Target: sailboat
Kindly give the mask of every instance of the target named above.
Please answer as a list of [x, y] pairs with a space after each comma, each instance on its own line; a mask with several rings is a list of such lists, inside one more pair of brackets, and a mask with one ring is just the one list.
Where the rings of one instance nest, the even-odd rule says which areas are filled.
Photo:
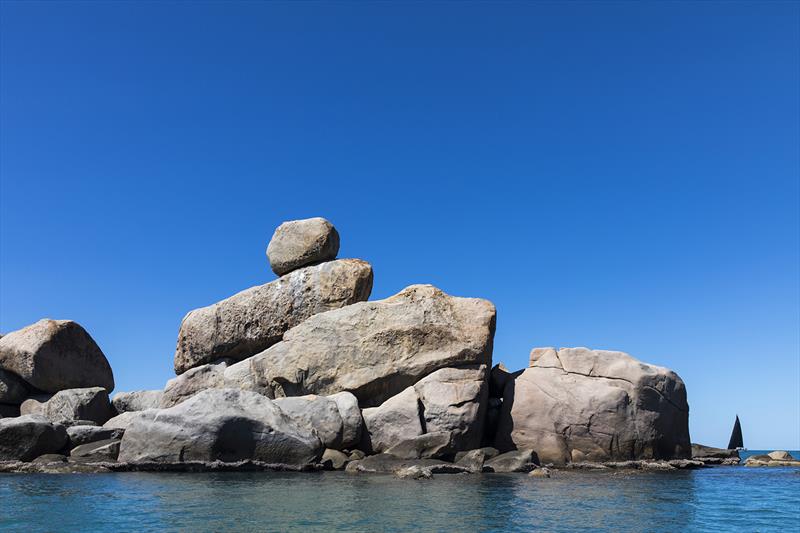
[[728, 446], [728, 449], [744, 450], [742, 432], [740, 422], [737, 414]]

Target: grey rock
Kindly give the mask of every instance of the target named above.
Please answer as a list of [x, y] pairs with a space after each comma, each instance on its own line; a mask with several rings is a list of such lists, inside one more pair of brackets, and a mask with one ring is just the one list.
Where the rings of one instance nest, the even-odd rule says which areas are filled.
[[124, 432], [124, 429], [116, 428], [104, 428], [99, 426], [87, 425], [75, 425], [66, 428], [70, 443], [70, 447], [74, 448], [78, 446], [103, 440], [120, 440]]
[[495, 321], [495, 307], [487, 300], [452, 297], [429, 285], [414, 285], [385, 300], [355, 303], [342, 308], [314, 315], [285, 333], [283, 341], [252, 357], [229, 367], [225, 373], [229, 385], [258, 392], [269, 397], [296, 396], [306, 394], [332, 394], [343, 391], [353, 392], [362, 407], [375, 407], [436, 370], [450, 366], [490, 364]]
[[111, 368], [106, 358], [91, 336], [78, 324], [72, 321], [43, 319], [34, 324], [8, 334], [0, 338], [0, 367], [17, 375], [34, 388], [47, 393], [53, 393], [66, 389], [94, 387], [102, 387], [111, 392], [114, 387], [114, 380]]
[[152, 411], [153, 417], [141, 416], [145, 411], [128, 426], [122, 439], [119, 461], [132, 462], [171, 463], [222, 461], [229, 462], [252, 460], [278, 464], [299, 466], [316, 463], [324, 450], [316, 434], [296, 425], [268, 398], [252, 392], [230, 389], [208, 389], [171, 408]]
[[484, 447], [473, 450], [463, 451], [457, 452], [453, 461], [458, 462], [468, 454], [478, 451], [480, 451], [486, 460], [493, 458], [499, 455], [499, 451], [495, 448], [491, 447]]
[[70, 452], [70, 458], [86, 462], [95, 462], [116, 461], [118, 457], [120, 448], [120, 439], [107, 439], [99, 441], [83, 444], [73, 448]]
[[47, 464], [56, 463], [65, 463], [69, 460], [66, 455], [49, 453], [47, 454], [41, 455], [31, 461], [33, 463]]
[[734, 449], [723, 449], [706, 446], [699, 444], [691, 443], [692, 459], [700, 459], [704, 460], [709, 459], [725, 459], [734, 458], [739, 459], [740, 457], [739, 452]]
[[245, 359], [266, 349], [281, 340], [285, 332], [313, 315], [366, 300], [371, 292], [373, 276], [371, 265], [356, 259], [342, 259], [300, 269], [267, 284], [250, 288], [215, 304], [188, 312], [180, 327], [174, 363], [176, 373], [180, 374], [191, 368], [223, 358], [238, 360]]
[[348, 449], [357, 446], [360, 442], [364, 424], [357, 398], [352, 393], [346, 392], [340, 392], [327, 397], [336, 403], [338, 410], [343, 422], [342, 445], [343, 449]]
[[131, 411], [122, 413], [108, 420], [102, 427], [104, 429], [118, 429], [124, 431], [135, 421], [140, 419], [149, 420], [153, 420], [159, 411], [155, 409], [149, 409], [142, 411]]
[[688, 407], [685, 387], [678, 375], [668, 369], [645, 364], [624, 353], [576, 348], [542, 348], [533, 350], [531, 356], [532, 366], [506, 386], [495, 446], [501, 450], [528, 448], [535, 450], [542, 462], [562, 465], [569, 462], [599, 462], [615, 460], [688, 458], [691, 452], [688, 427]]
[[163, 395], [163, 391], [159, 390], [139, 390], [141, 391], [123, 392], [115, 393], [112, 404], [118, 413], [133, 411], [142, 411], [146, 409], [159, 408], [161, 403], [161, 399]]
[[317, 217], [308, 219], [290, 221], [282, 223], [275, 231], [267, 249], [267, 256], [272, 269], [279, 277], [301, 267], [321, 262], [335, 259], [339, 249], [339, 235], [333, 225], [325, 219]]
[[403, 459], [444, 458], [452, 457], [454, 454], [453, 450], [452, 435], [450, 432], [433, 432], [402, 440], [394, 445], [387, 449], [385, 453]]
[[463, 452], [455, 462], [458, 466], [462, 466], [472, 473], [479, 473], [483, 471], [483, 466], [488, 457], [484, 449], [475, 449], [467, 452]]
[[424, 434], [418, 407], [418, 398], [414, 387], [409, 387], [399, 394], [390, 398], [378, 407], [362, 409], [365, 430], [364, 433], [365, 441], [363, 445], [367, 452], [383, 452], [401, 440], [416, 437]]
[[324, 447], [339, 450], [343, 449], [343, 421], [336, 402], [326, 397], [311, 395], [296, 397], [291, 397], [276, 399], [273, 403], [279, 407], [283, 413], [293, 420], [295, 424], [310, 431], [314, 431], [320, 439]]
[[172, 407], [186, 400], [201, 391], [214, 388], [226, 388], [224, 372], [231, 360], [229, 359], [201, 365], [191, 369], [176, 377], [169, 380], [166, 385], [160, 400], [160, 408]]
[[349, 456], [349, 460], [352, 461], [364, 459], [367, 455], [362, 451], [357, 449], [352, 451]]
[[551, 472], [548, 468], [544, 467], [540, 467], [533, 470], [528, 473], [529, 477], [538, 478], [551, 478]]
[[39, 415], [26, 415], [17, 417], [0, 419], [0, 461], [29, 461], [41, 455], [60, 452], [64, 448], [68, 441], [66, 430], [62, 425], [53, 423]]
[[470, 473], [467, 469], [449, 462], [433, 459], [401, 459], [385, 453], [368, 456], [361, 460], [353, 461], [347, 464], [345, 471], [349, 473], [375, 473], [392, 474], [399, 470], [413, 466], [416, 466], [427, 469], [433, 473]]
[[321, 462], [327, 469], [338, 470], [344, 469], [346, 465], [350, 460], [348, 456], [341, 451], [330, 449], [326, 449], [322, 455]]
[[516, 450], [504, 453], [486, 461], [484, 464], [484, 471], [499, 473], [522, 472], [528, 472], [537, 467], [537, 459], [534, 452], [529, 449], [524, 450]]
[[787, 451], [772, 451], [767, 454], [772, 460], [785, 461], [791, 461], [796, 459]]
[[433, 476], [432, 471], [428, 468], [422, 467], [417, 465], [413, 465], [408, 467], [398, 469], [394, 473], [398, 478], [405, 479], [413, 479], [417, 480], [422, 479], [431, 479]]
[[14, 374], [0, 368], [0, 403], [5, 404], [20, 404], [28, 395], [28, 388], [25, 382], [20, 378]]
[[[800, 460], [798, 460], [786, 452], [772, 452], [769, 454], [754, 455], [746, 458], [744, 463], [746, 467], [800, 467]], [[775, 458], [771, 455], [776, 453]], [[776, 458], [777, 457], [784, 457], [780, 459]]]
[[90, 421], [98, 424], [102, 424], [112, 417], [114, 412], [109, 400], [107, 391], [100, 387], [78, 389], [69, 389], [60, 391], [51, 396], [37, 396], [24, 401], [20, 407], [21, 414], [40, 414], [52, 421], [64, 424], [68, 424], [74, 421]]

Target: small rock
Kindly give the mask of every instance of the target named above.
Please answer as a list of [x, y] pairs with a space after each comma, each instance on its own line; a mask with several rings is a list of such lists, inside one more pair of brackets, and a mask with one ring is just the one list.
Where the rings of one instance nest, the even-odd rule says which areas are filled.
[[772, 451], [767, 454], [770, 458], [774, 460], [785, 461], [791, 461], [796, 459], [791, 454], [786, 451]]
[[479, 473], [483, 471], [483, 467], [487, 457], [486, 452], [482, 449], [477, 449], [467, 452], [462, 452], [456, 455], [461, 457], [454, 463], [467, 469], [472, 473]]
[[349, 461], [357, 461], [365, 458], [367, 456], [366, 455], [363, 451], [359, 450], [354, 450], [350, 453], [349, 457]]
[[317, 217], [308, 219], [284, 222], [275, 230], [266, 252], [271, 267], [277, 276], [281, 276], [301, 267], [325, 261], [330, 261], [336, 258], [339, 250], [339, 237], [338, 233], [332, 224], [324, 218]]
[[485, 471], [500, 473], [513, 472], [529, 472], [537, 467], [536, 463], [538, 460], [532, 450], [529, 449], [525, 450], [517, 450], [504, 453], [497, 456], [485, 462], [484, 467]]
[[545, 467], [540, 467], [542, 468], [537, 468], [533, 470], [529, 473], [529, 477], [542, 478], [551, 478], [551, 473], [549, 469]]
[[403, 459], [416, 459], [443, 458], [448, 456], [452, 456], [452, 435], [448, 432], [434, 432], [403, 440], [391, 447], [387, 449], [385, 453]]
[[321, 462], [326, 469], [339, 470], [343, 469], [350, 460], [347, 455], [346, 455], [340, 451], [331, 449], [326, 449], [322, 456]]
[[120, 448], [120, 439], [108, 439], [80, 445], [72, 449], [70, 453], [70, 458], [87, 462], [97, 462], [116, 461], [118, 457]]
[[112, 404], [118, 413], [133, 411], [141, 411], [152, 408], [159, 408], [163, 394], [162, 390], [139, 390], [141, 391], [123, 392], [116, 393], [112, 401]]
[[395, 471], [395, 475], [399, 478], [404, 479], [431, 479], [433, 476], [431, 470], [415, 465], [409, 467], [401, 468]]

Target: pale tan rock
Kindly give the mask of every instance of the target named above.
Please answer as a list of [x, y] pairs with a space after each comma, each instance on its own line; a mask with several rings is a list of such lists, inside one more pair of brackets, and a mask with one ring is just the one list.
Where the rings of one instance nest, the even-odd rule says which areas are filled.
[[223, 358], [241, 360], [260, 352], [281, 340], [285, 332], [313, 315], [366, 300], [371, 292], [373, 275], [370, 264], [357, 259], [343, 259], [300, 269], [267, 284], [250, 288], [215, 304], [191, 311], [183, 320], [180, 328], [174, 362], [175, 372], [180, 374], [191, 368]]
[[281, 276], [301, 267], [316, 263], [335, 259], [339, 249], [339, 234], [333, 225], [323, 217], [284, 222], [276, 229], [271, 239], [266, 252], [271, 268], [277, 275]]
[[505, 387], [504, 401], [495, 444], [500, 449], [529, 448], [535, 450], [543, 463], [563, 464], [569, 462], [639, 459], [689, 458], [691, 453], [688, 428], [688, 408], [684, 384], [676, 374], [668, 369], [645, 364], [624, 353], [583, 348], [540, 348], [531, 353], [532, 366]]
[[225, 374], [228, 385], [258, 392], [270, 397], [295, 396], [312, 393], [325, 395], [343, 391], [353, 392], [362, 407], [376, 406], [436, 370], [450, 366], [490, 364], [495, 322], [495, 309], [491, 302], [479, 299], [453, 297], [430, 285], [414, 285], [385, 300], [358, 303], [313, 316], [285, 333], [283, 341], [251, 358], [233, 365], [226, 370]]
[[215, 362], [201, 365], [191, 369], [168, 381], [160, 399], [159, 408], [166, 408], [172, 407], [188, 399], [201, 391], [214, 388], [225, 388], [226, 384], [224, 374], [230, 360], [222, 360]]

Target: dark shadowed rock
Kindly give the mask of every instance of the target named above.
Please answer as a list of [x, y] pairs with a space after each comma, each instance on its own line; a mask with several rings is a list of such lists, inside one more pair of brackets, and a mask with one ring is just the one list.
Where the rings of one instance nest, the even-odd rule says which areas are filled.
[[316, 263], [334, 260], [339, 250], [339, 237], [338, 233], [332, 224], [324, 218], [317, 217], [308, 219], [290, 221], [282, 223], [275, 231], [267, 249], [267, 256], [273, 271], [279, 276], [286, 274], [298, 268]]
[[148, 409], [160, 407], [161, 399], [163, 395], [163, 391], [159, 390], [139, 390], [141, 391], [123, 392], [116, 393], [112, 401], [112, 404], [118, 413], [133, 411], [142, 411]]
[[10, 404], [19, 405], [29, 395], [28, 387], [24, 381], [13, 373], [4, 370], [0, 367], [0, 404]]
[[34, 388], [47, 393], [53, 393], [66, 389], [94, 387], [102, 387], [111, 392], [115, 386], [111, 368], [105, 356], [90, 335], [76, 321], [43, 319], [34, 324], [8, 334], [0, 338], [0, 367], [17, 375]]
[[506, 386], [502, 412], [495, 444], [501, 451], [518, 448], [533, 448], [544, 463], [564, 464], [568, 462], [652, 459], [688, 458], [691, 454], [688, 426], [688, 408], [684, 384], [677, 374], [667, 369], [642, 363], [624, 353], [576, 348], [542, 348], [531, 351], [531, 367]]
[[120, 439], [107, 439], [105, 440], [97, 441], [80, 445], [74, 448], [70, 452], [70, 458], [76, 460], [87, 462], [95, 462], [116, 461], [118, 457], [120, 446]]
[[70, 443], [70, 448], [74, 448], [81, 445], [104, 440], [120, 440], [124, 432], [124, 429], [116, 428], [104, 428], [100, 426], [84, 425], [75, 425], [66, 428]]
[[70, 424], [75, 421], [82, 420], [102, 424], [112, 417], [114, 411], [109, 401], [107, 391], [100, 387], [62, 390], [51, 396], [39, 396], [31, 398], [21, 404], [21, 414], [40, 414], [52, 421], [64, 424]]
[[16, 405], [0, 404], [0, 418], [15, 417], [20, 416], [20, 406]]
[[127, 428], [122, 439], [119, 461], [169, 463], [253, 460], [279, 464], [300, 466], [317, 462], [324, 450], [316, 434], [298, 426], [267, 398], [252, 392], [230, 389], [209, 389], [171, 408], [153, 411], [154, 416], [135, 418]]
[[53, 423], [39, 415], [26, 415], [20, 417], [0, 419], [0, 461], [29, 461], [41, 455], [60, 452], [68, 443], [67, 433], [63, 425]]
[[283, 341], [253, 357], [229, 367], [225, 373], [229, 385], [255, 391], [270, 397], [295, 396], [306, 394], [331, 394], [343, 391], [353, 392], [362, 407], [376, 406], [438, 369], [452, 366], [490, 364], [495, 320], [495, 307], [487, 300], [451, 297], [431, 285], [414, 285], [385, 300], [362, 302], [313, 316], [285, 333]]
[[250, 288], [210, 306], [190, 311], [183, 320], [180, 328], [174, 364], [176, 373], [180, 374], [191, 368], [223, 358], [241, 360], [260, 352], [280, 341], [285, 332], [313, 315], [366, 300], [371, 292], [373, 275], [370, 264], [357, 259], [342, 259], [300, 269], [267, 284]]
[[504, 453], [486, 461], [484, 464], [484, 471], [499, 473], [522, 472], [528, 472], [537, 467], [538, 461], [535, 453], [528, 448], [527, 450], [516, 450]]

